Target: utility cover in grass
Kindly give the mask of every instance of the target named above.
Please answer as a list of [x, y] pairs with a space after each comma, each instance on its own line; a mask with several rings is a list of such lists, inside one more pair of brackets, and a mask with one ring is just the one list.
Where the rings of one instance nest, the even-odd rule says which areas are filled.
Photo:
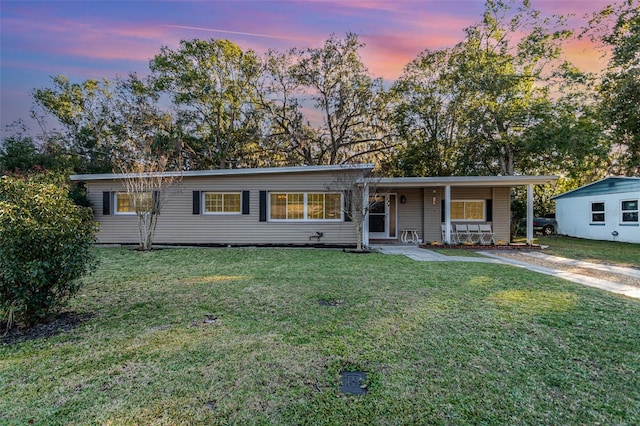
[[365, 395], [367, 391], [366, 387], [363, 387], [366, 381], [366, 373], [362, 372], [354, 371], [342, 371], [341, 374], [342, 384], [340, 389], [344, 394], [361, 395]]

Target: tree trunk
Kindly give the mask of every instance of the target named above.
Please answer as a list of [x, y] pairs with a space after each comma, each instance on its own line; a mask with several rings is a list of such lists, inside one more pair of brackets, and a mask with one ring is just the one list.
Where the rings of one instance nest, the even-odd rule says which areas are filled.
[[356, 222], [356, 232], [357, 238], [356, 251], [360, 252], [361, 250], [362, 252], [362, 244], [363, 228], [363, 224], [362, 222], [358, 222], [357, 224]]
[[141, 243], [140, 248], [143, 251], [148, 251], [153, 249], [153, 239], [155, 231], [156, 226], [157, 214], [150, 212], [143, 212], [138, 214], [139, 223], [140, 243]]

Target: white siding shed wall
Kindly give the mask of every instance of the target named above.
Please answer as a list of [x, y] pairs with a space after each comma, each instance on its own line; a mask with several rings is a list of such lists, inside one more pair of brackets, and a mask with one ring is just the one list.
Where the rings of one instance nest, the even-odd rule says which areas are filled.
[[[558, 234], [589, 239], [614, 241], [640, 243], [640, 227], [638, 223], [634, 224], [622, 223], [621, 216], [621, 200], [636, 200], [640, 198], [640, 192], [629, 192], [594, 196], [562, 198], [556, 200], [556, 218], [558, 225]], [[605, 223], [591, 223], [591, 202], [605, 202]], [[617, 231], [617, 236], [612, 235]]]

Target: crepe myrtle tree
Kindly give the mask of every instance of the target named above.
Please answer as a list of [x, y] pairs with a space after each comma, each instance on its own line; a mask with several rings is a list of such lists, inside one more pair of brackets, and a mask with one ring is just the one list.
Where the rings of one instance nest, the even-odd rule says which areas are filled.
[[152, 250], [158, 217], [166, 200], [166, 192], [181, 179], [181, 173], [172, 169], [171, 164], [173, 164], [166, 154], [154, 154], [151, 143], [145, 143], [140, 150], [135, 150], [135, 156], [124, 156], [118, 159], [117, 166], [122, 175], [123, 184], [130, 202], [138, 220], [139, 242], [139, 248], [143, 251]]
[[356, 230], [356, 251], [363, 252], [363, 241], [364, 227], [367, 216], [372, 206], [375, 201], [370, 194], [381, 195], [377, 190], [377, 184], [380, 180], [373, 176], [371, 169], [364, 170], [356, 165], [343, 165], [341, 171], [334, 179], [328, 187], [328, 191], [342, 191], [344, 200], [342, 207], [342, 211], [347, 218], [354, 223]]
[[145, 251], [153, 249], [153, 241], [157, 224], [157, 220], [165, 200], [165, 195], [168, 189], [181, 178], [183, 143], [176, 133], [172, 116], [161, 110], [156, 103], [158, 97], [148, 80], [141, 79], [131, 73], [127, 79], [119, 79], [116, 85], [118, 120], [118, 134], [121, 141], [114, 155], [114, 170], [122, 173], [123, 184], [126, 190], [132, 213], [136, 214], [138, 221], [140, 249]]

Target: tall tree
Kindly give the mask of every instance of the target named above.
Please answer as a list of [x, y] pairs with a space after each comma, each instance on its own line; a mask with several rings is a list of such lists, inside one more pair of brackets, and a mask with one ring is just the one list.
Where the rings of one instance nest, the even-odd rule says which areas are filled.
[[466, 29], [466, 39], [455, 47], [454, 55], [457, 59], [455, 80], [460, 92], [464, 97], [464, 108], [467, 120], [466, 140], [468, 162], [465, 167], [467, 173], [478, 171], [492, 174], [513, 175], [517, 170], [518, 163], [528, 155], [522, 140], [523, 131], [539, 124], [545, 119], [545, 113], [552, 109], [549, 91], [544, 82], [550, 74], [544, 67], [560, 58], [561, 44], [571, 33], [562, 27], [562, 20], [552, 21], [548, 18], [542, 18], [539, 12], [531, 8], [530, 2], [526, 0], [513, 11], [513, 3], [496, 0], [487, 0], [485, 14], [480, 22]]
[[186, 151], [191, 154], [188, 163], [188, 168], [199, 169], [215, 167], [220, 169], [242, 166], [241, 153], [244, 145], [260, 137], [260, 124], [259, 111], [256, 107], [256, 82], [260, 74], [259, 60], [253, 51], [244, 51], [230, 40], [182, 40], [178, 50], [172, 50], [167, 47], [162, 47], [161, 52], [150, 62], [155, 88], [159, 91], [170, 95], [178, 115], [178, 124], [189, 137], [185, 139]]
[[[271, 74], [270, 94], [272, 102], [267, 105], [270, 112], [271, 135], [295, 152], [305, 164], [341, 164], [374, 160], [392, 146], [387, 117], [388, 98], [381, 79], [372, 79], [358, 52], [364, 46], [355, 34], [349, 32], [343, 40], [332, 35], [321, 48], [293, 49], [286, 56], [270, 54], [267, 60], [267, 69]], [[313, 101], [313, 108], [305, 108], [306, 100]]]
[[112, 124], [114, 133], [120, 142], [115, 153], [115, 166], [120, 167], [123, 161], [139, 158], [142, 153], [149, 153], [143, 155], [168, 158], [172, 162], [167, 166], [173, 169], [182, 169], [186, 166], [183, 157], [189, 154], [182, 154], [182, 141], [175, 125], [174, 117], [166, 111], [161, 110], [158, 104], [158, 94], [151, 86], [149, 82], [139, 78], [135, 73], [131, 73], [127, 78], [118, 78], [114, 84], [114, 118]]
[[636, 0], [625, 0], [616, 5], [610, 5], [595, 15], [590, 24], [592, 31], [611, 51], [608, 67], [604, 73], [599, 91], [602, 117], [609, 126], [616, 145], [620, 160], [613, 172], [634, 175], [640, 174], [640, 2]]
[[[32, 115], [38, 119], [49, 140], [56, 139], [60, 147], [77, 159], [77, 172], [103, 172], [111, 170], [113, 149], [117, 142], [113, 137], [112, 126], [113, 119], [112, 100], [112, 89], [109, 81], [89, 79], [81, 83], [71, 83], [67, 77], [60, 75], [52, 78], [53, 87], [47, 88], [35, 89], [33, 93], [35, 105]], [[62, 126], [62, 131], [46, 129], [45, 119], [47, 115], [53, 115]]]
[[[561, 44], [572, 34], [565, 29], [563, 18], [544, 18], [525, 0], [518, 6], [513, 2], [487, 0], [485, 12], [481, 21], [467, 28], [465, 40], [450, 49], [424, 52], [408, 65], [393, 89], [397, 97], [394, 121], [404, 143], [390, 167], [404, 174], [462, 175], [485, 174], [513, 175], [517, 173], [542, 171], [546, 163], [539, 160], [554, 160], [561, 170], [569, 156], [574, 164], [602, 153], [598, 144], [601, 133], [594, 123], [593, 111], [587, 106], [579, 108], [581, 99], [561, 92], [575, 86], [569, 77], [583, 76], [577, 69], [561, 61]], [[577, 131], [582, 137], [578, 140], [571, 131]], [[557, 87], [558, 81], [565, 82], [561, 88]]]
[[452, 76], [455, 71], [451, 64], [451, 50], [430, 51], [426, 50], [404, 68], [403, 74], [391, 88], [396, 98], [394, 118], [399, 138], [403, 141], [403, 145], [397, 149], [391, 166], [394, 173], [410, 176], [445, 176], [457, 173], [463, 154], [461, 127], [465, 113], [462, 109], [462, 105], [455, 92], [456, 88]]
[[520, 162], [520, 170], [525, 173], [534, 173], [555, 174], [575, 185], [567, 190], [586, 184], [603, 177], [610, 164], [610, 143], [599, 115], [595, 89], [596, 85], [595, 75], [584, 73], [565, 63], [561, 69], [561, 85], [555, 94], [549, 110], [544, 112], [544, 119], [539, 125], [526, 129], [523, 133], [523, 141], [528, 155]]
[[268, 130], [267, 137], [263, 139], [260, 151], [268, 157], [261, 160], [271, 165], [294, 165], [315, 164], [317, 154], [314, 143], [319, 137], [306, 116], [303, 108], [305, 87], [294, 72], [294, 68], [296, 61], [296, 49], [283, 53], [269, 49], [263, 60], [263, 78], [257, 91], [260, 105], [265, 114], [265, 125]]
[[10, 125], [8, 125], [6, 129], [9, 136], [3, 139], [0, 145], [0, 174], [25, 172], [36, 169], [39, 170], [51, 167], [54, 163], [55, 159], [43, 152], [30, 135], [26, 125], [20, 119]]

